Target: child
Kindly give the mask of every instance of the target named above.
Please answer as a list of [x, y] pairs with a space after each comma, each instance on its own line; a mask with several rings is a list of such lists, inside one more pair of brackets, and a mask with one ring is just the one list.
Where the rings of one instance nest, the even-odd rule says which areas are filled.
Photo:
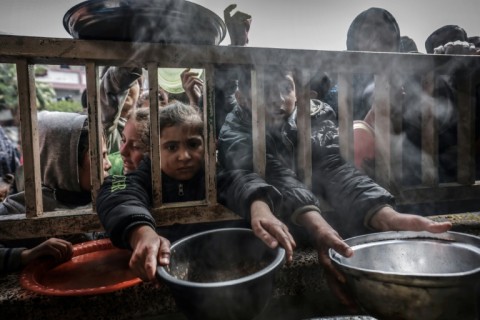
[[[176, 101], [161, 109], [159, 115], [161, 133], [161, 160], [163, 188], [163, 202], [172, 202], [200, 200], [204, 198], [204, 168], [203, 123], [200, 113], [195, 108]], [[148, 108], [140, 108], [129, 114], [122, 137], [122, 144], [120, 152], [122, 163], [121, 171], [118, 165], [113, 174], [120, 175], [132, 173], [141, 166], [150, 173], [151, 164], [149, 156], [150, 148], [150, 113]]]
[[[154, 251], [156, 257], [164, 256], [163, 264], [168, 264], [170, 242], [165, 237], [159, 236], [155, 230], [155, 222], [149, 211], [152, 199], [151, 176], [151, 157], [145, 156], [139, 165], [137, 169], [123, 176], [115, 175], [105, 179], [97, 197], [97, 210], [99, 218], [115, 246], [134, 249], [130, 263], [134, 272], [144, 280], [153, 280], [156, 267], [156, 261], [149, 264], [149, 271], [145, 272], [144, 257], [151, 256]], [[196, 108], [179, 102], [175, 102], [165, 107], [160, 109], [160, 140], [162, 176], [162, 190], [163, 202], [174, 202], [200, 200], [205, 198], [204, 155], [203, 122], [200, 114]]]
[[[45, 212], [59, 210], [87, 208], [91, 206], [91, 196], [90, 165], [87, 116], [76, 113], [66, 112], [55, 112], [43, 111], [38, 114], [38, 125], [40, 149], [40, 170], [42, 181], [43, 209]], [[23, 191], [9, 196], [0, 204], [0, 215], [9, 214], [25, 213], [25, 195]], [[107, 157], [105, 142], [103, 140], [103, 175], [107, 176], [111, 165]]]
[[126, 118], [127, 119], [121, 137], [120, 151], [110, 154], [109, 158], [112, 164], [112, 167], [109, 172], [112, 175], [123, 175], [131, 172], [137, 169], [141, 161], [149, 152], [149, 146], [150, 140], [149, 135], [150, 113], [148, 108], [143, 107], [131, 111]]

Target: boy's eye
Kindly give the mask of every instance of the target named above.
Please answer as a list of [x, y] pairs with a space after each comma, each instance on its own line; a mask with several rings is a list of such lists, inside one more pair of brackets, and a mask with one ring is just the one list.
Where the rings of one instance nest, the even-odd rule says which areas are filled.
[[165, 146], [166, 150], [167, 150], [172, 152], [177, 150], [177, 145], [175, 144], [168, 144]]
[[192, 141], [188, 141], [188, 147], [191, 149], [195, 149], [199, 148], [202, 144], [202, 142], [197, 140], [190, 140]]

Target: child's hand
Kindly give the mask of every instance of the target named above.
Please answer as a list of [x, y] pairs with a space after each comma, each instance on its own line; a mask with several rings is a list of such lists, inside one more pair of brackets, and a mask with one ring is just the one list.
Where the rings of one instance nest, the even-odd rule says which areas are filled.
[[289, 233], [288, 227], [274, 216], [269, 207], [264, 201], [257, 200], [252, 202], [250, 210], [251, 214], [251, 225], [255, 235], [271, 248], [275, 248], [279, 245], [285, 249], [286, 255], [286, 259], [289, 264], [293, 259], [293, 251], [296, 246], [293, 236]]
[[48, 256], [52, 257], [57, 262], [62, 262], [71, 259], [73, 252], [73, 247], [71, 243], [65, 240], [56, 238], [50, 238], [39, 245], [31, 249], [27, 249], [22, 252], [21, 257], [22, 261], [22, 265], [26, 265], [33, 260], [41, 257]]
[[191, 71], [187, 67], [181, 74], [182, 86], [185, 92], [189, 99], [191, 105], [197, 107], [199, 106], [199, 102], [203, 92], [203, 81], [198, 78], [199, 74]]
[[249, 43], [248, 36], [248, 32], [249, 32], [252, 19], [251, 15], [238, 11], [231, 15], [231, 12], [238, 6], [235, 4], [230, 4], [224, 11], [224, 18], [226, 26], [230, 36], [231, 41], [231, 45], [245, 46]]
[[170, 261], [170, 244], [169, 240], [160, 236], [149, 226], [142, 225], [132, 230], [130, 237], [130, 243], [133, 250], [129, 265], [132, 271], [140, 278], [144, 281], [156, 281], [155, 277], [157, 265], [168, 265]]

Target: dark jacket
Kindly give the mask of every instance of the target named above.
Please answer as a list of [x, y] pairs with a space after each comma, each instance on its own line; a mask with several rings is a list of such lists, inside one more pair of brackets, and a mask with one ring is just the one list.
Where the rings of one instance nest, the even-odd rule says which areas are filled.
[[[130, 248], [127, 236], [132, 228], [139, 225], [149, 225], [155, 229], [155, 222], [149, 210], [152, 206], [151, 165], [150, 158], [146, 157], [139, 166], [137, 170], [124, 176], [120, 175], [114, 175], [106, 178], [99, 191], [97, 199], [97, 211], [101, 222], [114, 245], [123, 248]], [[190, 201], [200, 200], [205, 198], [205, 181], [203, 169], [195, 177], [188, 181], [178, 181], [170, 178], [162, 173], [162, 198], [164, 203]]]
[[338, 130], [335, 121], [336, 116], [329, 105], [313, 99], [311, 108], [312, 130], [312, 140], [313, 185], [311, 190], [298, 179], [296, 162], [297, 142], [296, 111], [278, 133], [267, 129], [266, 140], [266, 173], [264, 179], [253, 172], [253, 156], [250, 111], [238, 106], [228, 115], [221, 131], [218, 143], [218, 161], [221, 168], [218, 177], [220, 199], [225, 205], [244, 217], [249, 218], [249, 208], [253, 200], [264, 199], [269, 203], [271, 210], [284, 221], [295, 223], [296, 216], [312, 209], [320, 212], [320, 201], [318, 196], [324, 197], [335, 210], [335, 216], [329, 218], [328, 222], [335, 226], [343, 236], [350, 236], [366, 232], [365, 223], [369, 215], [385, 205], [393, 205], [394, 199], [392, 195], [369, 178], [358, 171], [351, 165], [344, 161], [340, 155], [338, 141]]

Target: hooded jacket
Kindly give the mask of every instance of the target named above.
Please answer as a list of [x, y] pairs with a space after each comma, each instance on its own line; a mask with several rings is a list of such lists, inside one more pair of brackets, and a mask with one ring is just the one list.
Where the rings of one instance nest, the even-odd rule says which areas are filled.
[[327, 219], [344, 236], [351, 236], [369, 231], [366, 227], [371, 216], [380, 208], [394, 203], [394, 197], [368, 177], [362, 174], [341, 158], [338, 142], [338, 132], [335, 122], [336, 115], [328, 105], [318, 100], [312, 100], [311, 107], [312, 131], [312, 157], [313, 185], [311, 190], [300, 181], [297, 175], [298, 171], [296, 162], [297, 140], [296, 112], [295, 111], [281, 129], [276, 132], [267, 129], [266, 138], [266, 172], [264, 178], [253, 172], [253, 155], [250, 111], [237, 105], [227, 117], [218, 141], [218, 159], [220, 170], [217, 177], [220, 202], [245, 218], [249, 219], [250, 204], [255, 200], [262, 199], [268, 203], [272, 212], [284, 221], [296, 224], [297, 216], [308, 211], [320, 211], [321, 204], [319, 196], [324, 197], [335, 210], [335, 216]]
[[[40, 154], [40, 167], [42, 182], [43, 211], [49, 211], [84, 208], [89, 207], [91, 202], [91, 193], [81, 190], [79, 181], [78, 158], [78, 148], [81, 132], [87, 117], [76, 113], [43, 111], [38, 114], [38, 127]], [[21, 252], [27, 248], [22, 247], [16, 248], [6, 248], [0, 245], [0, 272], [10, 272], [19, 270], [21, 266]], [[25, 213], [25, 194], [24, 191], [8, 196], [0, 205], [0, 215]]]
[[[106, 178], [99, 191], [97, 199], [97, 212], [102, 224], [109, 235], [112, 242], [115, 246], [122, 248], [129, 248], [128, 237], [130, 230], [136, 226], [141, 225], [148, 225], [155, 229], [155, 222], [149, 210], [152, 205], [151, 166], [151, 162], [150, 158], [146, 156], [141, 162], [138, 169], [126, 175], [114, 175]], [[187, 181], [179, 181], [169, 177], [162, 173], [162, 197], [163, 203], [179, 202], [200, 200], [205, 199], [205, 181], [204, 170], [200, 170], [193, 178]]]
[[[400, 30], [398, 24], [392, 14], [386, 10], [381, 8], [372, 7], [362, 12], [355, 17], [350, 26], [347, 33], [346, 47], [348, 51], [396, 52], [398, 52], [400, 47]], [[353, 120], [363, 120], [370, 109], [372, 104], [372, 91], [367, 89], [373, 88], [374, 78], [372, 74], [363, 74], [353, 74], [352, 91], [353, 97], [352, 101], [353, 115]], [[333, 107], [334, 111], [338, 113], [338, 85], [334, 85], [329, 92], [324, 100]]]
[[[42, 191], [44, 211], [50, 211], [81, 208], [88, 207], [91, 202], [91, 194], [81, 189], [79, 180], [78, 155], [78, 149], [81, 131], [88, 116], [76, 113], [41, 111], [38, 115], [39, 150], [40, 156], [40, 168], [42, 183]], [[25, 213], [25, 195], [23, 191], [9, 196], [0, 205], [0, 215], [11, 214]]]

